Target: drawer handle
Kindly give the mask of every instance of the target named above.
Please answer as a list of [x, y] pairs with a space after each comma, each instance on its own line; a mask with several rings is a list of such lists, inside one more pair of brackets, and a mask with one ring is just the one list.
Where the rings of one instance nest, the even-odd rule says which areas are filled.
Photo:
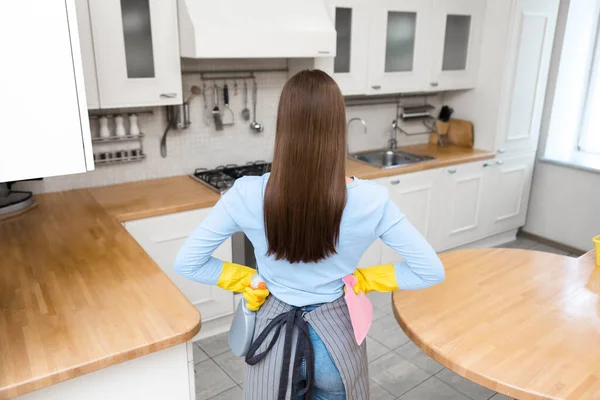
[[374, 85], [373, 84], [372, 89], [377, 90], [381, 89], [381, 85]]
[[500, 154], [502, 154], [506, 152], [506, 150], [507, 149], [501, 148], [496, 151]]
[[453, 169], [449, 169], [448, 172], [448, 173], [453, 174], [457, 172], [457, 169], [455, 168], [451, 168]]
[[437, 87], [439, 85], [438, 82], [432, 82], [429, 84], [433, 87]]
[[398, 185], [400, 182], [400, 180], [392, 180], [390, 183], [393, 185]]
[[504, 162], [503, 160], [500, 160], [496, 161], [496, 163], [497, 165], [501, 165], [505, 163]]
[[178, 95], [175, 93], [164, 93], [160, 94], [160, 96], [161, 99], [167, 99], [174, 98]]

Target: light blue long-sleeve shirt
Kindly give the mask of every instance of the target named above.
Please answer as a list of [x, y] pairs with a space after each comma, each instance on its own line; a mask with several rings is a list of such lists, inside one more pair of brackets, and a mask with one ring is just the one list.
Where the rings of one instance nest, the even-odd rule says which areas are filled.
[[268, 246], [264, 226], [263, 212], [264, 192], [270, 174], [266, 174], [261, 177], [245, 177], [237, 180], [233, 186], [220, 200], [205, 219], [187, 239], [178, 254], [175, 263], [176, 272], [192, 280], [206, 284], [216, 284], [221, 273], [223, 262], [211, 255], [221, 244], [235, 232], [243, 231], [254, 246], [258, 270], [272, 294], [284, 302], [297, 307], [334, 301], [343, 295], [343, 285], [342, 278], [354, 272], [361, 257], [374, 241], [379, 238], [387, 245], [403, 257], [403, 261], [394, 264], [397, 283], [400, 289], [421, 289], [443, 281], [445, 276], [443, 265], [434, 250], [390, 199], [386, 188], [373, 182], [356, 179], [347, 185], [347, 202], [342, 216], [337, 254], [317, 263], [292, 263], [266, 255]]

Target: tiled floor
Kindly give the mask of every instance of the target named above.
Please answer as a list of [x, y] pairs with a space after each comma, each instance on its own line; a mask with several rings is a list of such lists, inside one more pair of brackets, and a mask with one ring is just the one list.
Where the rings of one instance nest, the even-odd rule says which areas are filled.
[[[398, 325], [392, 314], [390, 294], [373, 293], [369, 296], [375, 308], [374, 321], [367, 340], [370, 378], [371, 382], [371, 400], [496, 400], [505, 400], [510, 398], [497, 394], [454, 373], [430, 358], [408, 339]], [[197, 400], [237, 400], [243, 398], [244, 360], [236, 357], [229, 351], [226, 333], [194, 343], [194, 354]], [[568, 255], [569, 253], [526, 238], [525, 237], [499, 247], [522, 248]]]

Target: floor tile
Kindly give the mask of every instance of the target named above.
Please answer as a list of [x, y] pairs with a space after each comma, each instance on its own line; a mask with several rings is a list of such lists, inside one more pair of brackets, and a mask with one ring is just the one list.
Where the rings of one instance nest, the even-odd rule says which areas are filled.
[[197, 342], [201, 348], [208, 356], [212, 358], [219, 355], [224, 353], [230, 350], [228, 343], [228, 333], [227, 332], [217, 335], [201, 340]]
[[226, 391], [211, 398], [210, 400], [238, 400], [243, 399], [243, 390], [238, 386], [236, 386]]
[[378, 308], [387, 314], [392, 312], [391, 303], [391, 293], [387, 292], [379, 292], [375, 291], [368, 294], [367, 296], [373, 305], [373, 306]]
[[532, 248], [532, 250], [545, 252], [557, 254], [562, 255], [567, 255], [570, 253], [567, 251], [565, 251], [561, 249], [556, 248], [546, 244], [538, 244]]
[[488, 400], [494, 393], [494, 391], [488, 389], [469, 380], [446, 368], [435, 376], [438, 378], [470, 398], [474, 400]]
[[519, 237], [516, 240], [509, 242], [503, 244], [496, 247], [503, 248], [527, 249], [530, 249], [539, 244], [539, 242], [533, 240], [528, 238]]
[[396, 352], [416, 365], [426, 371], [432, 374], [435, 374], [441, 371], [444, 367], [436, 361], [430, 357], [417, 346], [413, 342], [409, 341], [409, 342], [396, 349]]
[[199, 342], [194, 342], [193, 345], [193, 358], [194, 364], [205, 361], [209, 358], [207, 354], [201, 349], [198, 343]]
[[388, 348], [393, 350], [408, 342], [409, 339], [402, 330], [393, 315], [387, 315], [375, 321], [373, 321], [369, 334], [370, 336]]
[[211, 360], [208, 360], [195, 365], [195, 387], [197, 400], [204, 400], [209, 399], [214, 396], [234, 387], [237, 387], [237, 384], [219, 368], [215, 362]]
[[394, 400], [396, 397], [379, 385], [371, 380], [369, 384], [370, 384], [370, 400]]
[[513, 400], [513, 398], [511, 397], [509, 397], [499, 393], [497, 393], [488, 400]]
[[[377, 307], [373, 306], [373, 316], [372, 320], [374, 321], [385, 316], [389, 314], [389, 313]], [[390, 312], [391, 314], [391, 310], [390, 308]]]
[[391, 352], [391, 350], [384, 346], [380, 343], [371, 337], [366, 337], [367, 344], [367, 348], [368, 362], [370, 363], [383, 356]]
[[454, 389], [440, 380], [434, 377], [432, 377], [407, 393], [400, 397], [399, 400], [469, 400], [469, 398]]
[[245, 362], [243, 357], [238, 357], [234, 355], [231, 351], [229, 351], [216, 357], [213, 359], [237, 384], [243, 383], [244, 379], [245, 367]]
[[431, 375], [408, 361], [394, 352], [378, 359], [369, 365], [369, 370], [370, 378], [376, 383], [395, 396], [399, 396], [410, 390], [422, 382], [431, 377]]

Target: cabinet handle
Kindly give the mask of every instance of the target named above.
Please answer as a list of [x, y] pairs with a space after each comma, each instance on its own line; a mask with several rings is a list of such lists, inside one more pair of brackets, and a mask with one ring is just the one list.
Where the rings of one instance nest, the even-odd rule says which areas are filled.
[[162, 99], [166, 99], [175, 98], [177, 95], [177, 93], [163, 93], [158, 96]]
[[451, 168], [453, 169], [449, 169], [448, 172], [448, 173], [453, 174], [457, 172], [457, 169], [455, 168]]
[[503, 148], [501, 148], [497, 150], [497, 153], [502, 154], [506, 152], [507, 151]]
[[432, 82], [429, 84], [433, 87], [437, 87], [439, 85], [438, 82]]
[[503, 160], [500, 160], [496, 161], [496, 163], [497, 165], [501, 165], [505, 163], [504, 162]]
[[381, 85], [374, 85], [373, 84], [372, 89], [377, 90], [381, 89]]
[[492, 163], [488, 162], [487, 162], [483, 164], [483, 167], [488, 167], [492, 165]]
[[400, 180], [392, 180], [390, 183], [393, 185], [398, 185], [400, 182]]

